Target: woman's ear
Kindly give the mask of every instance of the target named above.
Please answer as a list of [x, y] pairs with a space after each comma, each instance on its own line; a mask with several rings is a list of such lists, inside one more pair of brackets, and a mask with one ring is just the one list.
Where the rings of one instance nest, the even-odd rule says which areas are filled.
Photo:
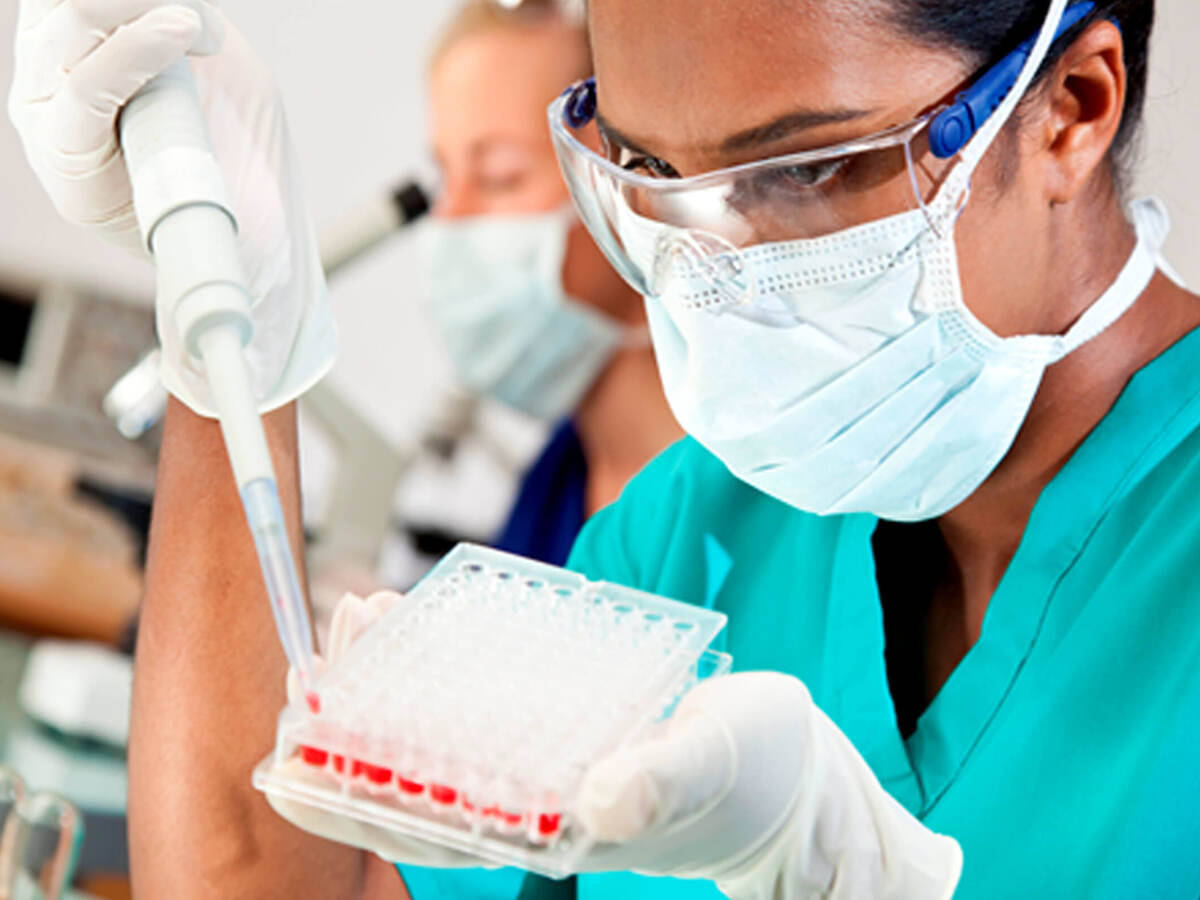
[[1042, 154], [1046, 162], [1046, 195], [1051, 206], [1067, 203], [1076, 197], [1106, 159], [1122, 122], [1127, 86], [1122, 37], [1119, 27], [1108, 21], [1094, 23], [1069, 48], [1041, 92], [1047, 113], [1042, 120]]

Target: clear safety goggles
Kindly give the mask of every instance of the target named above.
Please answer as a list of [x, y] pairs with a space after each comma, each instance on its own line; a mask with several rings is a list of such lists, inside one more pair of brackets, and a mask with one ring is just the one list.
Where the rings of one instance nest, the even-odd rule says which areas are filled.
[[928, 208], [955, 160], [935, 157], [930, 148], [929, 127], [937, 111], [873, 135], [814, 150], [784, 155], [686, 177], [665, 177], [651, 172], [654, 161], [611, 145], [601, 137], [603, 154], [586, 147], [581, 132], [595, 117], [595, 83], [592, 79], [572, 86], [549, 107], [551, 135], [565, 179], [585, 225], [617, 270], [639, 293], [658, 296], [668, 278], [682, 269], [701, 274], [724, 299], [743, 300], [753, 292], [753, 280], [741, 251], [751, 247], [783, 241], [819, 238], [914, 210], [925, 210], [931, 222], [938, 226]]

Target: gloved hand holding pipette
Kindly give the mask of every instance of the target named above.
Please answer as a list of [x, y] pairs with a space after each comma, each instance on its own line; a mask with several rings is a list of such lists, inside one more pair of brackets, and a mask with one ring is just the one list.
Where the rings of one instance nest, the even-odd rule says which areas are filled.
[[[885, 791], [847, 738], [815, 705], [801, 681], [778, 673], [756, 672], [716, 678], [696, 686], [649, 740], [617, 751], [591, 768], [585, 776], [575, 814], [601, 844], [580, 864], [580, 871], [634, 870], [652, 874], [713, 880], [733, 900], [796, 900], [819, 897], [840, 900], [947, 898], [953, 894], [962, 865], [962, 853], [954, 839], [935, 833], [911, 816]], [[487, 865], [481, 858], [273, 796], [274, 807], [303, 828], [332, 839], [363, 846], [401, 865], [460, 867]], [[337, 662], [356, 640], [393, 607], [406, 601], [403, 595], [384, 590], [364, 599], [348, 594], [334, 610], [323, 667]], [[293, 673], [289, 675], [289, 693], [299, 692]]]
[[[290, 175], [290, 152], [281, 103], [267, 71], [217, 9], [202, 0], [183, 5], [131, 0], [23, 4], [16, 46], [16, 71], [8, 105], [34, 169], [61, 213], [74, 222], [92, 225], [128, 245], [136, 235], [158, 263], [157, 322], [163, 349], [162, 377], [166, 388], [200, 415], [218, 416], [280, 636], [289, 658], [307, 680], [312, 664], [311, 626], [278, 495], [274, 470], [258, 415], [294, 399], [329, 370], [336, 350], [333, 325], [311, 227]], [[202, 96], [183, 54], [190, 49], [208, 54]], [[309, 706], [316, 710], [320, 699], [309, 693]]]
[[[28, 1], [22, 4], [8, 107], [34, 171], [64, 219], [90, 228], [134, 252], [145, 253], [116, 126], [118, 112], [142, 86], [189, 52], [215, 156], [221, 167], [238, 225], [238, 247], [253, 302], [254, 335], [246, 354], [259, 409], [273, 409], [300, 395], [330, 369], [335, 351], [333, 324], [308, 212], [297, 184], [282, 104], [269, 71], [220, 10], [206, 0], [65, 0], [57, 3]], [[168, 390], [199, 414], [213, 416], [212, 398], [200, 363], [185, 348], [170, 309], [159, 306], [158, 329], [163, 348], [162, 378]]]

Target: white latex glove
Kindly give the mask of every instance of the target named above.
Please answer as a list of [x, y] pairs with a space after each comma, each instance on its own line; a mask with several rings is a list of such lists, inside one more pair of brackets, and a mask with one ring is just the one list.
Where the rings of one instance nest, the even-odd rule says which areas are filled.
[[[575, 815], [601, 844], [583, 861], [583, 871], [635, 870], [649, 874], [710, 879], [733, 900], [918, 900], [951, 898], [961, 872], [962, 854], [956, 841], [928, 830], [885, 791], [848, 739], [816, 706], [800, 680], [775, 672], [752, 672], [712, 679], [695, 687], [649, 741], [617, 751], [591, 768], [582, 785]], [[272, 798], [275, 809], [300, 826], [329, 838], [370, 849], [389, 861], [418, 866], [454, 867], [491, 865], [475, 857]], [[402, 597], [385, 591], [364, 601], [348, 594], [335, 611], [330, 638], [330, 662]]]
[[886, 792], [848, 739], [815, 705], [800, 680], [775, 672], [750, 672], [709, 680], [692, 689], [652, 740], [616, 752], [586, 774], [575, 814], [596, 839], [617, 844], [594, 852], [585, 866], [598, 869], [630, 869], [653, 874], [713, 880], [731, 899], [751, 900], [947, 898], [953, 895], [963, 860], [956, 841], [928, 830]]
[[[297, 186], [282, 105], [268, 70], [213, 3], [198, 0], [21, 0], [15, 48], [15, 69], [7, 106], [29, 161], [58, 211], [67, 220], [93, 229], [125, 247], [144, 253], [132, 203], [130, 186], [115, 127], [117, 112], [141, 86], [189, 52], [210, 129], [213, 148], [226, 180], [239, 228], [239, 245], [253, 300], [254, 339], [247, 350], [256, 395], [263, 411], [282, 405], [307, 390], [331, 368], [336, 347], [333, 324], [311, 224]], [[200, 362], [186, 353], [168, 311], [159, 308], [157, 325], [163, 349], [162, 378], [167, 389], [196, 412], [212, 416], [212, 405]]]
[[[364, 598], [352, 593], [347, 592], [336, 605], [330, 621], [327, 644], [324, 653], [314, 653], [315, 674], [320, 675], [331, 665], [337, 662], [350, 646], [395, 605], [404, 601], [404, 595], [393, 591], [383, 590]], [[287, 674], [287, 689], [289, 701], [294, 704], [303, 704], [304, 693], [295, 670], [289, 667]]]

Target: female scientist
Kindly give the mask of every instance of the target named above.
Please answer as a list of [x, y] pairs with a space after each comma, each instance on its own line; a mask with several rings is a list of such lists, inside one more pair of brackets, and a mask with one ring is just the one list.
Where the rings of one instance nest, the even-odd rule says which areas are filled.
[[529, 0], [512, 10], [487, 0], [469, 0], [456, 10], [435, 47], [429, 74], [432, 143], [443, 183], [431, 220], [425, 227], [424, 259], [430, 267], [430, 309], [461, 380], [475, 390], [556, 426], [546, 447], [524, 476], [513, 508], [495, 544], [502, 549], [562, 566], [586, 517], [616, 499], [622, 487], [651, 458], [681, 435], [666, 403], [646, 332], [646, 316], [640, 296], [611, 269], [572, 209], [546, 125], [545, 106], [565, 84], [591, 74], [586, 29], [547, 0]]
[[[644, 294], [667, 398], [691, 437], [664, 453], [583, 531], [571, 564], [588, 573], [728, 611], [728, 648], [743, 671], [694, 689], [654, 740], [604, 760], [587, 773], [577, 813], [612, 849], [587, 860], [579, 897], [902, 897], [1195, 897], [1200, 888], [1196, 809], [1200, 807], [1200, 615], [1194, 561], [1200, 480], [1200, 301], [1168, 278], [1158, 254], [1167, 224], [1157, 203], [1125, 204], [1126, 154], [1140, 118], [1153, 4], [1144, 0], [1010, 0], [968, 10], [955, 0], [758, 0], [697, 6], [693, 0], [594, 0], [588, 5], [597, 79], [577, 85], [551, 107], [550, 127], [580, 215], [623, 275]], [[132, 728], [130, 813], [135, 887], [146, 896], [396, 896], [394, 876], [372, 859], [285, 826], [252, 791], [247, 774], [270, 741], [284, 672], [216, 428], [176, 389], [164, 439]], [[216, 13], [143, 0], [24, 0], [13, 116], [44, 184], [67, 215], [119, 231], [123, 193], [103, 169], [116, 156], [111, 115], [140, 82], [186, 50], [214, 50]], [[287, 401], [327, 365], [328, 349], [315, 335], [322, 295], [275, 293], [261, 306], [295, 325], [285, 353], [263, 356], [264, 397], [281, 476], [295, 472], [294, 416]], [[89, 26], [88, 40], [37, 40], [38, 25], [65, 9]], [[374, 848], [390, 860], [466, 864], [414, 841]], [[222, 67], [201, 66], [209, 85], [221, 85]], [[230, 29], [222, 52], [245, 47]]]

